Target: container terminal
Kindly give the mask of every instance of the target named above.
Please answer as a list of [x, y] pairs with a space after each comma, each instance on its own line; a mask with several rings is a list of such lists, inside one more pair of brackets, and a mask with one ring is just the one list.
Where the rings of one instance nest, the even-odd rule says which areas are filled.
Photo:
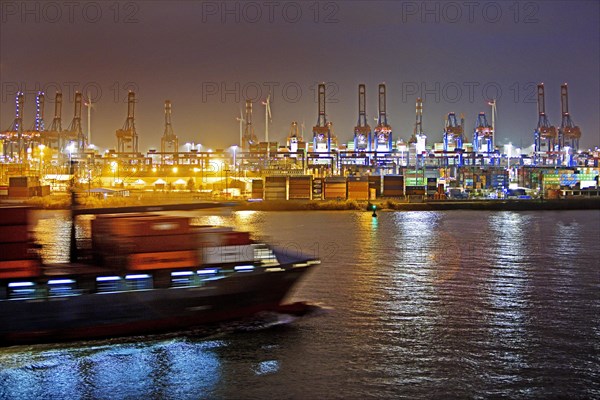
[[[31, 129], [24, 129], [25, 96], [22, 92], [16, 94], [14, 123], [6, 130], [0, 132], [0, 199], [20, 199], [67, 191], [73, 182], [78, 189], [100, 197], [127, 195], [133, 192], [192, 192], [201, 197], [277, 200], [313, 200], [344, 199], [369, 200], [382, 197], [424, 199], [597, 197], [600, 149], [580, 149], [581, 130], [573, 121], [569, 108], [567, 83], [561, 85], [561, 125], [553, 126], [546, 114], [544, 84], [537, 85], [537, 125], [532, 126], [531, 146], [523, 149], [510, 144], [499, 146], [496, 142], [496, 100], [489, 101], [489, 113], [479, 112], [472, 129], [468, 132], [464, 114], [447, 113], [440, 143], [429, 138], [440, 135], [424, 130], [425, 105], [421, 98], [416, 98], [414, 131], [407, 141], [395, 135], [387, 117], [385, 84], [378, 85], [378, 109], [375, 128], [368, 125], [366, 108], [366, 84], [358, 85], [358, 120], [351, 140], [345, 143], [338, 139], [326, 109], [326, 84], [319, 84], [317, 119], [311, 135], [304, 135], [304, 125], [292, 120], [285, 144], [269, 140], [270, 98], [261, 104], [265, 107], [265, 141], [259, 141], [253, 125], [253, 101], [245, 100], [245, 111], [239, 114], [239, 144], [223, 149], [204, 149], [193, 141], [181, 147], [171, 121], [172, 103], [166, 99], [164, 107], [164, 131], [159, 148], [141, 152], [135, 124], [136, 93], [129, 92], [126, 118], [123, 127], [115, 131], [116, 147], [102, 152], [91, 143], [89, 120], [90, 101], [75, 91], [72, 120], [64, 130], [62, 118], [62, 92], [55, 93], [53, 119], [47, 126], [45, 115], [45, 93], [39, 92], [35, 99], [35, 118]], [[85, 134], [82, 124], [82, 108], [88, 108], [88, 126]]]

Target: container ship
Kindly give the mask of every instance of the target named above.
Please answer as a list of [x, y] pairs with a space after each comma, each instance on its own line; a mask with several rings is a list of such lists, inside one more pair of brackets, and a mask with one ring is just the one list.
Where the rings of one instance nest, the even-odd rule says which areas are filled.
[[252, 240], [248, 232], [239, 232], [229, 228], [191, 225], [191, 218], [147, 213], [118, 213], [97, 215], [91, 221], [91, 246], [87, 253], [68, 263], [52, 264], [43, 263], [29, 234], [28, 226], [30, 209], [22, 207], [0, 207], [0, 342], [2, 346], [21, 344], [96, 339], [170, 332], [192, 329], [211, 323], [248, 317], [260, 312], [281, 310], [281, 303], [295, 283], [320, 260], [298, 254], [288, 254], [269, 245]]

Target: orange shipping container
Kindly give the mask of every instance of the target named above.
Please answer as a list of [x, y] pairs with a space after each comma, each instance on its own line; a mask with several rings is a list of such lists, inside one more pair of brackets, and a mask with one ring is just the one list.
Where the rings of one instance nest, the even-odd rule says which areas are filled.
[[196, 267], [198, 264], [197, 251], [175, 251], [173, 252], [166, 252], [144, 253], [133, 254], [129, 255], [129, 270], [147, 270], [169, 268], [177, 268]]
[[8, 196], [11, 197], [20, 198], [31, 197], [35, 195], [35, 188], [33, 187], [9, 187], [8, 192]]
[[348, 184], [348, 198], [358, 200], [368, 200], [369, 196], [369, 185], [368, 181], [350, 181], [349, 179]]
[[123, 237], [155, 235], [155, 236], [166, 235], [187, 234], [190, 230], [189, 222], [191, 218], [183, 217], [158, 216], [160, 217], [140, 218], [116, 218], [111, 220], [113, 223], [112, 227], [114, 234]]
[[331, 183], [325, 182], [324, 199], [338, 199], [336, 198], [346, 199], [346, 183]]
[[186, 234], [184, 235], [155, 235], [131, 237], [126, 237], [110, 236], [106, 235], [98, 237], [93, 243], [94, 251], [105, 253], [116, 253], [120, 254], [143, 253], [161, 251], [172, 251], [191, 250], [196, 248], [196, 240], [193, 234]]
[[34, 277], [40, 275], [41, 271], [39, 262], [36, 260], [27, 260], [0, 261], [0, 279], [23, 278], [30, 277]]

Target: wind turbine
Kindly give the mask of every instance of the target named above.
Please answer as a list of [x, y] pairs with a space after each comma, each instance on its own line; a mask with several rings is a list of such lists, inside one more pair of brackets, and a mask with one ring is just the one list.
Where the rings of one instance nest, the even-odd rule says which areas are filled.
[[91, 137], [91, 110], [93, 107], [90, 95], [88, 91], [87, 95], [87, 99], [85, 103], [84, 104], [87, 108], [87, 132], [88, 134], [87, 141], [88, 146], [92, 144]]
[[245, 121], [243, 117], [243, 115], [241, 107], [240, 108], [240, 117], [236, 117], [236, 120], [239, 121], [239, 142], [240, 148], [243, 148], [243, 124]]
[[272, 119], [271, 113], [270, 102], [270, 97], [271, 96], [270, 92], [265, 101], [261, 103], [265, 106], [265, 140], [268, 144], [269, 140], [269, 134], [268, 127], [269, 123]]
[[497, 110], [496, 99], [493, 99], [487, 104], [491, 106], [491, 110], [492, 128], [492, 149], [495, 149], [495, 134], [496, 136], [495, 122], [497, 115]]

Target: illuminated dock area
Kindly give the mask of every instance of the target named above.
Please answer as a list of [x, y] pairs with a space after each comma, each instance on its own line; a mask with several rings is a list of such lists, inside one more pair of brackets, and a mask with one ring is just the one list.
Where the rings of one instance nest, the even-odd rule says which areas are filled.
[[265, 141], [259, 141], [254, 130], [252, 100], [245, 100], [245, 112], [239, 115], [239, 144], [220, 149], [209, 149], [194, 141], [181, 145], [171, 123], [172, 103], [166, 99], [164, 110], [164, 130], [159, 149], [153, 148], [141, 152], [135, 122], [136, 93], [129, 91], [127, 99], [127, 115], [123, 128], [115, 130], [116, 148], [102, 149], [92, 144], [89, 125], [87, 135], [81, 125], [83, 97], [78, 91], [74, 96], [74, 117], [68, 129], [62, 129], [62, 94], [58, 92], [54, 96], [55, 117], [46, 130], [44, 120], [44, 92], [37, 93], [34, 130], [23, 130], [24, 94], [16, 93], [15, 119], [10, 128], [0, 133], [0, 199], [21, 199], [65, 192], [71, 188], [95, 197], [128, 196], [134, 193], [192, 193], [201, 198], [275, 200], [370, 200], [390, 198], [403, 200], [530, 199], [597, 196], [600, 148], [581, 149], [578, 144], [582, 133], [569, 114], [567, 84], [561, 85], [562, 122], [559, 128], [550, 125], [546, 114], [544, 84], [538, 84], [538, 123], [533, 133], [531, 146], [522, 148], [509, 143], [498, 145], [496, 128], [496, 100], [489, 101], [491, 122], [483, 111], [478, 114], [469, 137], [464, 115], [447, 114], [441, 141], [436, 142], [423, 129], [424, 102], [420, 97], [416, 101], [414, 131], [408, 142], [395, 136], [388, 119], [386, 84], [379, 84], [377, 125], [371, 130], [366, 118], [366, 84], [359, 85], [359, 118], [351, 141], [344, 142], [333, 132], [333, 125], [326, 111], [326, 85], [318, 84], [318, 119], [312, 130], [312, 141], [304, 137], [304, 124], [292, 121], [285, 143], [269, 140], [270, 96], [265, 103]]

